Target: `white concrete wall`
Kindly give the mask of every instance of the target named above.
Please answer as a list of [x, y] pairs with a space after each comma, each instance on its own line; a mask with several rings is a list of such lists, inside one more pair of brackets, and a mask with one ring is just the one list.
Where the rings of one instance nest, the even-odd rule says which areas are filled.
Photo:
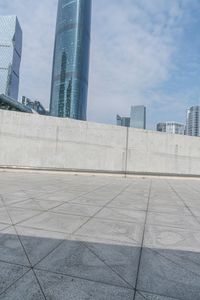
[[139, 172], [172, 174], [189, 175], [200, 175], [200, 138], [180, 135], [176, 135], [157, 132], [152, 131], [148, 131], [133, 129], [129, 129], [128, 142], [128, 147], [127, 172]]
[[53, 169], [60, 169], [88, 171], [101, 171], [122, 173], [126, 172], [135, 173], [175, 174], [186, 175], [200, 175], [200, 138], [182, 136], [135, 129], [129, 129], [121, 127], [84, 122], [66, 119], [61, 119], [29, 114], [12, 112], [0, 110], [0, 167], [23, 167], [44, 169], [48, 168]]
[[126, 140], [127, 132], [125, 128], [97, 124], [66, 119], [62, 119], [22, 113], [11, 112], [0, 110], [0, 166], [11, 166], [24, 167], [70, 169], [92, 170], [103, 171], [111, 171], [119, 172], [125, 170], [126, 147]]

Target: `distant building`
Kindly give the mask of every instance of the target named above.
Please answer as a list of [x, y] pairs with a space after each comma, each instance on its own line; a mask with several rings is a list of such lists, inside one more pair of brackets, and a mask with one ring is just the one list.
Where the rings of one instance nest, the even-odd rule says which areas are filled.
[[186, 131], [186, 135], [193, 136], [200, 136], [200, 106], [194, 106], [187, 110]]
[[30, 99], [24, 96], [22, 98], [22, 104], [27, 107], [28, 107], [36, 112], [41, 115], [48, 115], [48, 113], [40, 102], [36, 100], [35, 101], [31, 101]]
[[166, 132], [166, 123], [158, 123], [157, 126], [157, 131], [162, 132]]
[[0, 94], [4, 94], [16, 100], [18, 99], [19, 83], [19, 73], [21, 60], [22, 48], [22, 31], [20, 25], [16, 16], [0, 16]]
[[91, 13], [91, 8], [92, 0], [58, 0], [58, 9], [56, 30], [52, 77], [52, 82], [50, 106], [50, 112], [52, 116], [72, 118], [82, 120], [86, 120], [87, 103], [88, 85], [89, 65], [90, 41]]
[[130, 123], [130, 127], [134, 128], [145, 129], [146, 129], [146, 107], [141, 105], [139, 106], [132, 106], [131, 109]]
[[164, 123], [158, 123], [157, 126], [157, 131], [164, 132], [171, 134], [177, 134], [184, 135], [185, 131], [185, 125], [180, 123], [174, 122], [168, 122]]
[[0, 94], [0, 109], [12, 111], [22, 112], [29, 113], [33, 113], [32, 109], [28, 107], [27, 107], [21, 103], [7, 96], [2, 94], [1, 96]]
[[120, 117], [118, 114], [116, 118], [117, 124], [119, 126], [130, 127], [130, 118], [128, 117]]

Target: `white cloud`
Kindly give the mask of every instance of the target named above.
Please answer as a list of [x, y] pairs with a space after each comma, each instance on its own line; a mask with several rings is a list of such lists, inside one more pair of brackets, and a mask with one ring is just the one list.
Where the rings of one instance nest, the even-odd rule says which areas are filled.
[[181, 33], [181, 23], [183, 14], [183, 10], [177, 1], [154, 0], [154, 1], [145, 0], [135, 1], [128, 0], [116, 1], [111, 1], [101, 0], [101, 7], [94, 0], [94, 10], [98, 10], [95, 16], [93, 31], [93, 44], [91, 62], [90, 96], [89, 111], [89, 117], [93, 120], [114, 121], [116, 113], [128, 114], [131, 104], [136, 104], [140, 103], [149, 104], [153, 99], [146, 99], [147, 91], [158, 86], [169, 78], [170, 74], [174, 67], [173, 62], [173, 56], [176, 50], [175, 36], [178, 40]]
[[[177, 95], [169, 96], [160, 91], [160, 86], [169, 79], [176, 67], [174, 56], [179, 49], [179, 43], [183, 29], [183, 23], [188, 21], [187, 7], [192, 4], [190, 0], [93, 0], [92, 36], [88, 112], [89, 120], [104, 122], [115, 122], [115, 114], [128, 114], [132, 104], [142, 103], [155, 107], [155, 103], [162, 103], [166, 100], [173, 102]], [[20, 92], [32, 98], [38, 98], [47, 106], [49, 102], [54, 38], [56, 17], [57, 0], [44, 0], [40, 1], [30, 0], [4, 0], [0, 5], [0, 14], [18, 14], [23, 30], [24, 36]], [[192, 0], [194, 6], [197, 0]], [[156, 108], [151, 111], [156, 113]]]

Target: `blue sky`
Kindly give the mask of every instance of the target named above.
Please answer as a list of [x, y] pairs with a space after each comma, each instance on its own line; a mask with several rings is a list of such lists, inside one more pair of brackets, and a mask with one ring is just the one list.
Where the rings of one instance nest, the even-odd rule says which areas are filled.
[[[91, 121], [107, 123], [115, 123], [116, 114], [129, 115], [130, 106], [136, 104], [143, 104], [147, 106], [147, 118], [148, 128], [154, 128], [157, 121], [174, 121], [185, 122], [186, 107], [200, 103], [200, 0], [93, 0], [92, 34], [88, 110], [88, 119]], [[32, 99], [36, 98], [48, 106], [50, 95], [50, 86], [56, 14], [57, 0], [44, 0], [40, 1], [30, 0], [2, 0], [0, 4], [0, 14], [16, 14], [21, 24], [24, 36], [23, 45], [23, 56], [21, 70], [20, 95], [24, 94]]]

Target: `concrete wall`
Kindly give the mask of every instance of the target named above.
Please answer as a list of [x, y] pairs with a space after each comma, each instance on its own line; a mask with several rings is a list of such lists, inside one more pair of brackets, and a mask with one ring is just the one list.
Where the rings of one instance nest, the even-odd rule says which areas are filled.
[[125, 173], [145, 173], [191, 175], [200, 175], [200, 138], [182, 136], [127, 128], [72, 120], [55, 118], [29, 114], [12, 112], [0, 110], [0, 167], [21, 167], [45, 169], [61, 169], [83, 171], [89, 171]]

